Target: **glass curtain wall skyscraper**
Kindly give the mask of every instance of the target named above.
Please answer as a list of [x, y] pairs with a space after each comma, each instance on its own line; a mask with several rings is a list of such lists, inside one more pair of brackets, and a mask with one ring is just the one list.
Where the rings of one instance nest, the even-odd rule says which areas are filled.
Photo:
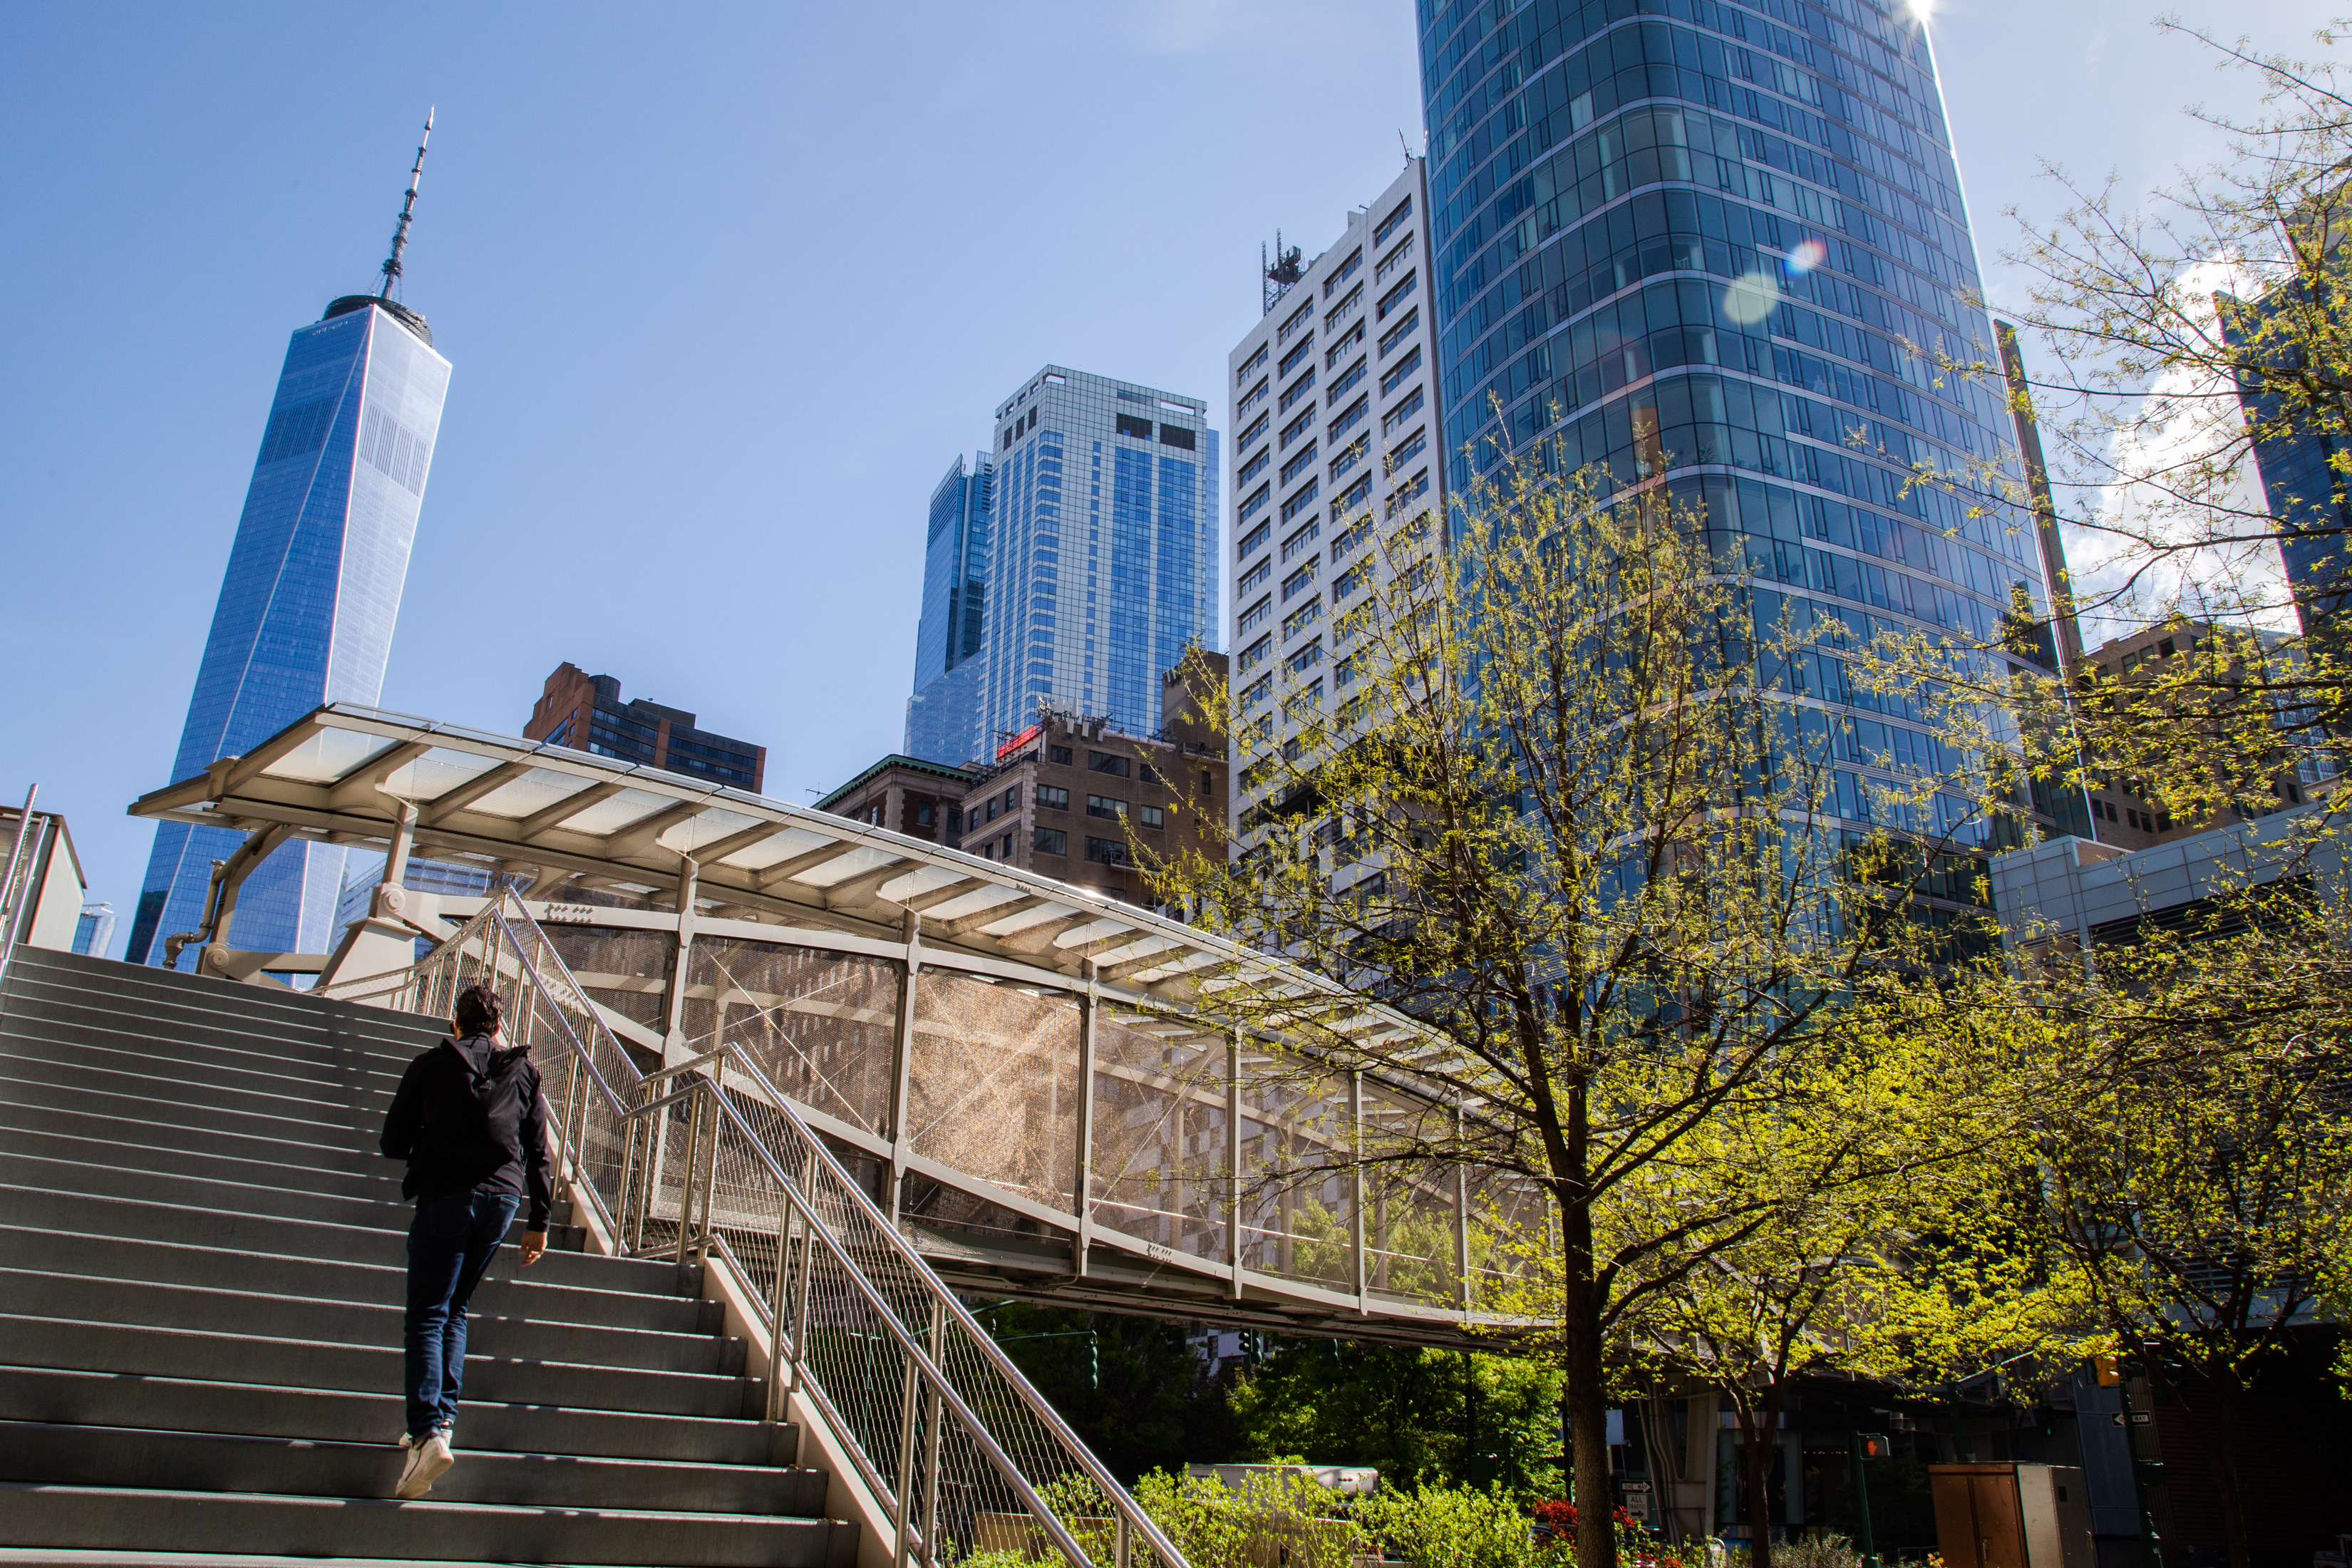
[[977, 701], [986, 622], [989, 535], [994, 474], [988, 454], [980, 453], [968, 462], [959, 456], [933, 492], [928, 518], [925, 563], [913, 692], [908, 705], [904, 749], [908, 755], [953, 766], [981, 755]]
[[[1216, 646], [1219, 575], [1218, 438], [1202, 400], [1049, 364], [999, 405], [991, 455], [980, 652], [971, 657], [971, 731], [983, 758], [1045, 709], [1105, 718], [1129, 733], [1150, 734], [1162, 725], [1160, 673], [1178, 665], [1190, 645]], [[918, 738], [910, 715], [910, 751]]]
[[[1621, 483], [1665, 474], [1676, 494], [1704, 504], [1720, 552], [1745, 565], [1760, 624], [1773, 625], [1790, 600], [1809, 598], [1861, 633], [1927, 631], [1981, 645], [2001, 637], [2017, 592], [2046, 623], [2049, 600], [2026, 518], [1979, 514], [1934, 485], [1906, 484], [1916, 463], [1953, 474], [2004, 455], [2009, 419], [1997, 385], [1947, 375], [1908, 346], [1998, 364], [1990, 321], [1963, 297], [1979, 279], [1925, 28], [1916, 15], [1859, 0], [1419, 0], [1443, 410], [1455, 494], [1506, 446], [1557, 439], [1564, 466], [1605, 461]], [[1927, 753], [1902, 714], [1856, 715], [1855, 772], [1839, 778], [1842, 810], [1872, 756]], [[1842, 689], [1832, 704], [1871, 705]]]
[[[293, 332], [267, 422], [170, 777], [198, 775], [217, 758], [243, 752], [317, 706], [329, 701], [378, 702], [450, 371], [421, 316], [391, 300], [363, 294], [333, 300], [322, 320]], [[321, 844], [284, 845], [245, 881], [226, 941], [247, 951], [320, 952], [328, 942], [346, 852]], [[204, 921], [213, 861], [233, 855], [242, 837], [230, 829], [160, 825], [125, 954], [132, 962], [163, 963], [166, 936], [196, 930]]]

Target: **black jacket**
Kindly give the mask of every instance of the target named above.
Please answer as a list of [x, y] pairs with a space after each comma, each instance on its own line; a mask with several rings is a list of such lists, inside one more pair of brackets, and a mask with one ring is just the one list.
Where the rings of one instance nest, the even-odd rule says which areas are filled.
[[497, 1050], [487, 1036], [458, 1040], [446, 1038], [409, 1064], [387, 1115], [380, 1146], [383, 1154], [409, 1163], [402, 1188], [404, 1198], [425, 1198], [486, 1186], [528, 1198], [527, 1229], [544, 1230], [551, 1205], [547, 1151], [547, 1114], [541, 1079], [525, 1049]]

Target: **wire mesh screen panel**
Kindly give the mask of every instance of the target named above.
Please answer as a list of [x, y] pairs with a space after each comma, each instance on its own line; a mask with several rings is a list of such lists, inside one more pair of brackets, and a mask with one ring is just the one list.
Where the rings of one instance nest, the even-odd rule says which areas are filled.
[[708, 1046], [720, 1038], [747, 1053], [776, 1088], [803, 1104], [868, 1132], [881, 1133], [887, 1118], [900, 976], [900, 966], [885, 960], [752, 941], [701, 938], [691, 947], [682, 1027], [688, 1037]]
[[1355, 1289], [1353, 1135], [1348, 1079], [1295, 1058], [1266, 1052], [1244, 1052], [1242, 1095], [1244, 1118], [1241, 1168], [1243, 1201], [1241, 1239], [1247, 1266], [1279, 1277], [1351, 1292]]
[[1205, 1034], [1176, 1022], [1106, 1004], [1097, 1015], [1093, 1097], [1092, 1199], [1095, 1223], [1126, 1235], [1205, 1259], [1226, 1262], [1227, 1163], [1224, 1133], [1227, 1040], [1222, 1032]]
[[1469, 1266], [1468, 1296], [1473, 1306], [1499, 1295], [1529, 1264], [1525, 1247], [1506, 1246], [1506, 1237], [1549, 1236], [1551, 1215], [1546, 1196], [1534, 1184], [1515, 1173], [1472, 1168], [1463, 1173], [1468, 1198], [1465, 1246]]
[[1373, 1297], [1437, 1306], [1458, 1304], [1457, 1236], [1454, 1171], [1417, 1155], [1416, 1151], [1450, 1135], [1451, 1111], [1426, 1100], [1391, 1092], [1371, 1081], [1362, 1085], [1361, 1136], [1366, 1162], [1363, 1173], [1366, 1289]]
[[672, 933], [624, 928], [562, 924], [547, 928], [545, 935], [585, 994], [627, 1018], [659, 1032], [666, 1028], [664, 991], [677, 943]]
[[1078, 999], [1066, 994], [988, 983], [934, 968], [919, 972], [909, 1053], [906, 1135], [920, 1153], [1059, 1211], [1074, 1214], [1075, 1150], [1078, 1126], [1080, 1014]]

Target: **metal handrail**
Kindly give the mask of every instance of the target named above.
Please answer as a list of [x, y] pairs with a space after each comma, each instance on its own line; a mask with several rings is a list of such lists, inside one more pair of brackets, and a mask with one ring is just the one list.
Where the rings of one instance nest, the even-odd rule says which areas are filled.
[[[411, 968], [320, 990], [326, 995], [443, 1013], [469, 977], [515, 994], [509, 1016], [524, 1046], [545, 1022], [566, 1061], [560, 1133], [572, 1192], [585, 1196], [618, 1251], [696, 1256], [729, 1269], [750, 1300], [766, 1299], [772, 1340], [768, 1417], [778, 1417], [788, 1385], [817, 1410], [893, 1524], [893, 1563], [943, 1568], [958, 1554], [942, 1515], [942, 1492], [952, 1486], [975, 1532], [986, 1519], [1025, 1516], [1076, 1568], [1139, 1568], [1135, 1544], [1160, 1568], [1188, 1568], [1181, 1553], [1013, 1365], [746, 1053], [728, 1042], [678, 1063], [642, 1069], [614, 1035], [520, 900], [508, 889]], [[824, 1332], [862, 1344], [878, 1342], [904, 1362], [896, 1422], [874, 1427], [877, 1389], [870, 1375], [829, 1385], [814, 1352]], [[1114, 1521], [1113, 1564], [1098, 1564], [1040, 1493], [1045, 1482], [1084, 1476]], [[724, 1232], [767, 1237], [720, 1214], [719, 1153], [732, 1132], [730, 1205], [773, 1200], [773, 1275], [768, 1290]], [[778, 1126], [764, 1133], [725, 1079], [731, 1072]], [[676, 1235], [646, 1245], [646, 1228], [673, 1223]], [[820, 1287], [831, 1290], [822, 1324], [812, 1312]], [[982, 1494], [992, 1491], [1015, 1508], [989, 1513]], [[972, 1452], [949, 1454], [950, 1426]], [[1002, 1437], [982, 1409], [1013, 1420]], [[872, 1272], [878, 1254], [898, 1296]], [[683, 1160], [667, 1148], [682, 1123]], [[673, 1202], [665, 1166], [676, 1168]]]

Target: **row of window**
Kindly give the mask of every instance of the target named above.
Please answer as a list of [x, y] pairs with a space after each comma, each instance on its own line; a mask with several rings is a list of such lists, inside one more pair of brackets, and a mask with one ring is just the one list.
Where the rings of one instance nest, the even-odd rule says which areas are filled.
[[1384, 283], [1392, 273], [1411, 260], [1413, 236], [1408, 233], [1378, 266], [1375, 274], [1375, 283]]

